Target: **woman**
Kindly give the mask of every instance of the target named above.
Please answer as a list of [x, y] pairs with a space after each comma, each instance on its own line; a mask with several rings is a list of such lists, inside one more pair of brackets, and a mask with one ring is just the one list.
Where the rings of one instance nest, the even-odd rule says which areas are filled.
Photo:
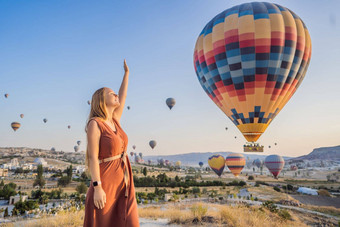
[[127, 148], [128, 138], [120, 124], [120, 120], [123, 110], [127, 93], [129, 69], [124, 59], [124, 67], [125, 73], [118, 95], [112, 90], [106, 87], [97, 90], [92, 96], [91, 109], [86, 128], [88, 142], [86, 156], [86, 165], [90, 171], [91, 177], [91, 183], [86, 196], [84, 226], [99, 227], [113, 226], [122, 227], [139, 227], [138, 212], [131, 167], [127, 154]]

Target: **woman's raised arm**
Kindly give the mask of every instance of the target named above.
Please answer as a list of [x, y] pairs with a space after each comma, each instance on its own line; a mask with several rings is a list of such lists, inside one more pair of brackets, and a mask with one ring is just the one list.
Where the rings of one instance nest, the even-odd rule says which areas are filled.
[[114, 110], [114, 116], [120, 124], [120, 119], [124, 109], [127, 92], [129, 75], [129, 69], [127, 65], [125, 58], [124, 60], [124, 67], [125, 73], [123, 78], [122, 83], [120, 87], [118, 95], [119, 95], [119, 98], [120, 106]]

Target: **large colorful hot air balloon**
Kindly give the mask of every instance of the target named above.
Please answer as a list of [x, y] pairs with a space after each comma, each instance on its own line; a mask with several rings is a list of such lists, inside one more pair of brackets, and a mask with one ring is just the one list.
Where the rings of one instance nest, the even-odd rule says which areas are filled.
[[255, 159], [253, 163], [256, 167], [257, 165], [257, 168], [259, 168], [263, 165], [263, 161], [259, 159]]
[[242, 154], [234, 153], [230, 153], [226, 158], [225, 163], [229, 169], [233, 174], [234, 176], [238, 177], [238, 176], [244, 167], [246, 162], [245, 158]]
[[277, 177], [283, 168], [285, 163], [284, 159], [281, 156], [277, 155], [270, 155], [268, 156], [267, 156], [264, 163], [265, 165], [273, 175], [276, 179]]
[[166, 98], [166, 103], [170, 110], [172, 109], [176, 102], [174, 98], [168, 98], [167, 100]]
[[220, 177], [223, 172], [223, 171], [225, 167], [225, 160], [223, 156], [217, 154], [210, 157], [209, 156], [208, 163], [209, 165], [214, 172]]
[[151, 140], [149, 143], [150, 146], [153, 150], [156, 145], [157, 144], [155, 140]]
[[199, 162], [199, 165], [202, 169], [203, 163], [203, 162]]
[[12, 122], [11, 125], [12, 129], [15, 131], [20, 128], [21, 124], [18, 122]]
[[199, 82], [207, 94], [238, 128], [248, 142], [256, 142], [273, 120], [286, 104], [299, 87], [305, 76], [311, 57], [311, 39], [308, 31], [302, 20], [291, 10], [276, 4], [257, 2], [238, 5], [224, 11], [216, 16], [204, 27], [197, 40], [194, 52], [194, 66]]

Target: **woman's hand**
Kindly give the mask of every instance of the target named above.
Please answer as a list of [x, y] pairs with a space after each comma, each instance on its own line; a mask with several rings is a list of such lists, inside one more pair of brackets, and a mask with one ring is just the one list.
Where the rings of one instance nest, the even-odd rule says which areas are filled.
[[129, 72], [129, 68], [128, 68], [125, 58], [124, 60], [124, 67], [125, 73], [128, 73]]
[[94, 190], [94, 205], [99, 209], [103, 209], [105, 205], [106, 201], [106, 194], [102, 188], [101, 186], [96, 186]]

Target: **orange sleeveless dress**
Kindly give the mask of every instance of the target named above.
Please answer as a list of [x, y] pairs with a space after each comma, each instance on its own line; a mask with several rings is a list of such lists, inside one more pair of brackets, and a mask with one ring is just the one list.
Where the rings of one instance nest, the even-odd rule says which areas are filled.
[[[131, 165], [127, 154], [125, 163], [122, 157], [114, 160], [103, 162], [99, 164], [100, 170], [100, 177], [103, 189], [106, 194], [106, 202], [103, 209], [98, 209], [94, 204], [94, 188], [92, 184], [92, 180], [86, 196], [84, 227], [139, 227], [139, 221], [137, 203], [135, 196], [135, 192], [132, 173]], [[101, 134], [99, 148], [99, 161], [114, 156], [121, 155], [127, 148], [128, 138], [126, 134], [121, 128], [119, 123], [114, 119], [116, 129], [115, 133], [104, 121], [99, 118], [92, 118], [89, 122], [94, 119], [100, 128]], [[124, 174], [128, 174], [128, 187], [126, 187], [126, 183], [124, 180]], [[126, 169], [129, 173], [125, 172]]]

